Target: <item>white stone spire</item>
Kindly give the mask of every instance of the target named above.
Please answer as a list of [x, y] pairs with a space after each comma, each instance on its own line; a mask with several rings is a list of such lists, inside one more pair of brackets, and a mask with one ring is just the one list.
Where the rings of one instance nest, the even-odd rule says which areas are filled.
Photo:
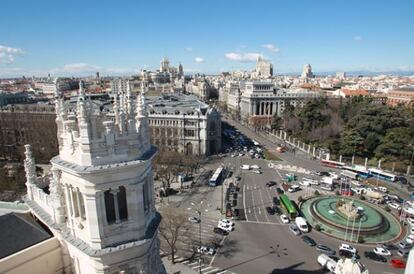
[[129, 116], [130, 117], [134, 117], [133, 112], [134, 112], [131, 93], [130, 87], [130, 83], [128, 79], [127, 84], [127, 91], [126, 98], [127, 108], [127, 112]]

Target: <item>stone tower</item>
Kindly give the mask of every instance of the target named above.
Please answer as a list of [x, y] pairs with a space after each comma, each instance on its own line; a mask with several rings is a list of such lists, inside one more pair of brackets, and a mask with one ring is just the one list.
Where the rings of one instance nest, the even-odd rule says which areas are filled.
[[120, 102], [115, 98], [113, 112], [106, 113], [95, 107], [85, 94], [81, 81], [76, 107], [70, 107], [56, 92], [56, 120], [58, 131], [59, 155], [51, 159], [51, 174], [44, 177], [37, 177], [34, 168], [34, 160], [31, 154], [30, 146], [26, 146], [26, 156], [25, 165], [28, 193], [25, 200], [34, 214], [49, 227], [52, 232], [61, 242], [64, 273], [165, 273], [159, 254], [159, 243], [157, 231], [161, 216], [155, 211], [153, 179], [151, 161], [157, 151], [149, 142], [147, 118], [143, 93], [133, 99], [128, 85], [126, 93], [121, 95]]

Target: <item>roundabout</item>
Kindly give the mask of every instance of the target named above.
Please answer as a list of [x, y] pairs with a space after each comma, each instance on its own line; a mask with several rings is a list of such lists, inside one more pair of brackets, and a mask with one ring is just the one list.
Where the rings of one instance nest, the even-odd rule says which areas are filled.
[[321, 232], [330, 236], [352, 242], [377, 243], [392, 241], [398, 237], [402, 231], [401, 226], [398, 221], [394, 216], [382, 209], [376, 206], [360, 200], [349, 198], [345, 198], [337, 196], [326, 196], [322, 197], [315, 197], [308, 199], [302, 203], [301, 210], [309, 223], [314, 229], [318, 225]]

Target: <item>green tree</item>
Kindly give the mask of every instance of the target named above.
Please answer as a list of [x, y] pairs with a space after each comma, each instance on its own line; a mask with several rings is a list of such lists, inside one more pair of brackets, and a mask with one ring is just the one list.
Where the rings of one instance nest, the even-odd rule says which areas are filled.
[[340, 147], [341, 147], [340, 152], [343, 155], [352, 155], [356, 153], [360, 147], [362, 147], [364, 139], [363, 138], [356, 129], [347, 129], [342, 132], [341, 136]]
[[280, 130], [280, 129], [282, 126], [282, 118], [275, 113], [272, 118], [271, 124], [271, 128], [274, 130]]
[[410, 153], [404, 153], [407, 149], [408, 145], [414, 141], [414, 130], [409, 128], [403, 127], [399, 127], [388, 130], [380, 145], [376, 149], [374, 154], [378, 157], [390, 157], [401, 158], [401, 156], [406, 156]]

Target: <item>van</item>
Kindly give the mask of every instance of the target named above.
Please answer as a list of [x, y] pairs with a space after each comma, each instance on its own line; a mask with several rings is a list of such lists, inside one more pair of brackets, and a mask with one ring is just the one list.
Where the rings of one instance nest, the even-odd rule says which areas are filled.
[[299, 229], [303, 232], [309, 232], [309, 227], [307, 223], [306, 219], [305, 219], [302, 217], [296, 217], [295, 222]]
[[292, 193], [300, 190], [300, 187], [297, 185], [291, 185], [293, 186], [289, 187], [288, 192]]

